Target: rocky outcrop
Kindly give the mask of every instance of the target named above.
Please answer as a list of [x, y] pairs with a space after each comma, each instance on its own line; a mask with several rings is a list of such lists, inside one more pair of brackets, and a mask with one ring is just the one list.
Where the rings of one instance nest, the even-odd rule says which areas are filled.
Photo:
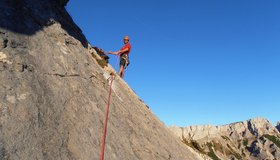
[[[98, 159], [103, 126], [103, 121], [108, 92], [108, 81], [110, 66], [102, 68], [96, 60], [98, 56], [90, 46], [79, 28], [75, 25], [65, 9], [58, 4], [56, 0], [0, 0], [0, 7], [0, 102], [0, 160], [8, 160], [59, 159], [66, 160], [83, 159], [81, 160]], [[105, 159], [116, 160], [145, 160], [149, 159], [178, 160], [189, 159], [187, 160], [201, 159], [199, 155], [190, 148], [182, 144], [146, 106], [121, 78], [117, 77], [114, 82], [110, 108], [105, 155]]]
[[109, 60], [109, 56], [107, 55], [106, 54], [104, 50], [95, 46], [93, 48], [95, 51], [102, 59], [103, 60], [108, 64]]
[[280, 159], [280, 150], [279, 141], [280, 135], [278, 130], [274, 127], [271, 124], [267, 119], [261, 118], [255, 118], [247, 121], [234, 123], [228, 125], [220, 126], [214, 126], [208, 125], [200, 126], [178, 127], [169, 127], [181, 141], [195, 149], [202, 154], [205, 154], [209, 156], [214, 159], [216, 158], [223, 159], [261, 159], [265, 158], [272, 159]]
[[[7, 32], [5, 35], [5, 30], [7, 30], [20, 35], [26, 35], [26, 37], [31, 36], [35, 34], [40, 31], [42, 31], [46, 28], [49, 28], [53, 26], [59, 26], [65, 33], [65, 35], [56, 35], [58, 38], [69, 35], [68, 38], [62, 40], [72, 43], [76, 43], [75, 40], [76, 40], [80, 43], [86, 48], [88, 43], [82, 32], [79, 27], [75, 25], [72, 19], [67, 12], [61, 5], [62, 3], [66, 4], [66, 0], [41, 0], [37, 2], [33, 0], [0, 0], [0, 7], [1, 10], [0, 15], [0, 26], [2, 30], [0, 34], [7, 36]], [[9, 41], [14, 45], [20, 45], [24, 46], [24, 44], [18, 44], [13, 41]]]
[[280, 133], [280, 122], [277, 122], [276, 128], [277, 128]]
[[66, 3], [67, 4], [69, 0], [57, 0], [57, 1], [60, 5], [64, 7], [65, 5], [66, 7]]

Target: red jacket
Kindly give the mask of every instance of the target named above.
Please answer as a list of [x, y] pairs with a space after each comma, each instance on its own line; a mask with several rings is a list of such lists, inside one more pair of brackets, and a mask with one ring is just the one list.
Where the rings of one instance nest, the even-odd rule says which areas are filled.
[[121, 51], [125, 49], [129, 49], [127, 50], [129, 51], [121, 53], [121, 56], [123, 54], [127, 54], [128, 55], [130, 53], [131, 47], [130, 43], [128, 43], [124, 45], [120, 50]]

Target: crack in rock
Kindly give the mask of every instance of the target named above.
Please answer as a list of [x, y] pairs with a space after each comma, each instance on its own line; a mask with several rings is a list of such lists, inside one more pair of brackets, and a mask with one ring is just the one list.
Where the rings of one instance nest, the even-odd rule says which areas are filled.
[[46, 73], [46, 75], [55, 76], [64, 77], [68, 78], [66, 77], [80, 77], [80, 75], [78, 74], [69, 74], [69, 76], [66, 72], [66, 74], [55, 73], [51, 74], [52, 73]]
[[94, 78], [97, 79], [98, 79], [98, 76], [97, 76], [93, 74], [91, 76], [87, 77], [82, 76], [79, 74], [70, 74], [64, 73], [66, 74], [56, 73], [44, 73], [44, 75], [55, 76], [61, 77], [62, 78], [66, 78], [77, 77], [82, 78], [86, 80], [90, 80]]

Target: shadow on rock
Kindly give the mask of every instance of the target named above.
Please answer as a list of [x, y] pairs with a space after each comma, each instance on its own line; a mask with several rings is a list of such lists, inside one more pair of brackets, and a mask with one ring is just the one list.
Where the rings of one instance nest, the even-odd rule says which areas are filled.
[[67, 12], [64, 7], [69, 0], [42, 0], [38, 1], [30, 0], [0, 0], [0, 28], [20, 34], [29, 35], [36, 34], [37, 31], [41, 30], [45, 27], [47, 27], [56, 23], [59, 23], [64, 30], [68, 32], [69, 35], [80, 41], [82, 45], [86, 48], [88, 47], [88, 43], [85, 37], [81, 32], [81, 29], [73, 23], [71, 16]]

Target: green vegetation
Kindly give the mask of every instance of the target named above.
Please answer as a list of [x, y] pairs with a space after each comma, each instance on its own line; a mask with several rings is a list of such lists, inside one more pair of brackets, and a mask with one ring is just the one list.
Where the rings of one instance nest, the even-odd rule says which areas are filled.
[[98, 64], [103, 68], [106, 66], [107, 66], [107, 62], [103, 59], [99, 60], [101, 59], [97, 59]]
[[208, 156], [214, 160], [222, 160], [217, 157], [217, 156], [214, 152], [212, 148], [213, 147], [212, 143], [207, 143], [208, 149], [209, 147], [210, 152], [207, 153]]
[[[198, 151], [202, 154], [208, 155], [208, 156], [214, 160], [221, 160], [216, 154], [217, 151], [228, 156], [233, 155], [236, 159], [241, 160], [243, 154], [243, 158], [245, 155], [244, 151], [242, 151], [242, 155], [240, 154], [233, 149], [228, 142], [224, 147], [223, 144], [213, 141], [212, 142], [208, 142], [206, 145], [209, 151], [205, 150], [205, 148], [202, 148], [197, 141], [191, 140], [186, 140], [184, 137], [182, 141], [184, 143], [190, 147]], [[248, 140], [246, 139], [247, 140], [243, 140], [243, 144], [245, 143], [246, 145], [248, 144]], [[242, 144], [242, 140], [239, 140], [239, 145], [241, 145]], [[224, 136], [223, 139], [227, 139], [229, 138]]]
[[98, 57], [94, 54], [92, 54], [92, 56], [103, 69], [106, 65], [107, 67], [107, 63], [105, 59], [104, 61], [103, 57], [102, 59], [96, 58]]
[[236, 158], [240, 160], [242, 159], [242, 157], [239, 153], [235, 152], [235, 151], [228, 143], [227, 145], [228, 149], [225, 150], [225, 153], [227, 156], [232, 155]]
[[266, 134], [266, 135], [263, 136], [272, 142], [279, 148], [280, 148], [280, 138], [279, 138], [275, 136]]
[[182, 141], [184, 143], [190, 147], [197, 150], [198, 151], [203, 154], [207, 154], [206, 153], [203, 149], [198, 143], [199, 142], [197, 142], [193, 140], [192, 139], [189, 143], [184, 137]]
[[[205, 152], [204, 150], [196, 141], [192, 140], [189, 143], [184, 137], [182, 141], [182, 142], [189, 146], [190, 147], [198, 151], [202, 154], [208, 155], [208, 156], [214, 160], [220, 160], [217, 155], [215, 154], [213, 148], [212, 150], [213, 144], [211, 143], [207, 143], [207, 147], [209, 148], [210, 152]], [[215, 150], [218, 150], [222, 152], [222, 145], [217, 143], [214, 143], [214, 146]]]
[[242, 156], [238, 153], [236, 152], [230, 147], [231, 152], [233, 156], [240, 160], [242, 159]]
[[243, 145], [246, 146], [248, 145], [248, 139], [244, 139], [243, 141]]

